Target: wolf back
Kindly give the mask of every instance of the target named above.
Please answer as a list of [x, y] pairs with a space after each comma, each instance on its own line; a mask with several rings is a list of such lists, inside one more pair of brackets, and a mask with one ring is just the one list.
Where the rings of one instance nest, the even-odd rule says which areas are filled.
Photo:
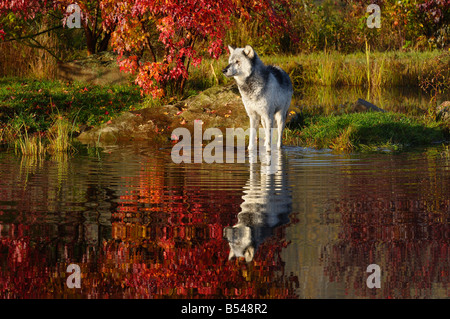
[[268, 86], [270, 82], [268, 76], [273, 75], [277, 82], [280, 88], [287, 91], [292, 90], [292, 86], [291, 81], [288, 75], [283, 70], [275, 66], [269, 65], [267, 66], [263, 66], [260, 70], [256, 69], [251, 76], [247, 78], [243, 84], [239, 86], [241, 92], [247, 96], [256, 99], [260, 98], [265, 95]]

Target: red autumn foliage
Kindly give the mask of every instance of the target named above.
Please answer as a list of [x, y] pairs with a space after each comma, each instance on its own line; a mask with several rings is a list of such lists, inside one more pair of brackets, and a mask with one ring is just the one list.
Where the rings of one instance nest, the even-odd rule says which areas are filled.
[[[260, 246], [253, 261], [249, 263], [235, 259], [228, 261], [229, 245], [223, 237], [223, 228], [234, 223], [241, 199], [240, 193], [230, 194], [225, 190], [211, 190], [206, 197], [201, 187], [192, 186], [187, 189], [173, 186], [167, 193], [167, 181], [161, 171], [150, 169], [142, 172], [136, 180], [123, 177], [130, 191], [119, 196], [117, 206], [111, 217], [111, 235], [107, 238], [90, 245], [82, 238], [73, 237], [61, 239], [44, 231], [33, 231], [33, 226], [20, 224], [0, 224], [0, 262], [0, 298], [198, 298], [297, 298], [294, 288], [298, 288], [298, 278], [285, 274], [284, 263], [281, 258], [281, 251], [289, 244], [284, 238], [283, 227], [277, 229], [275, 235]], [[66, 284], [67, 274], [66, 269], [70, 263], [77, 263], [82, 270], [81, 289], [69, 289]], [[79, 227], [71, 228], [76, 234]]]
[[[137, 72], [136, 83], [142, 88], [142, 92], [151, 94], [155, 97], [160, 97], [164, 95], [168, 85], [172, 85], [175, 90], [179, 92], [183, 90], [188, 74], [190, 65], [198, 66], [206, 52], [211, 57], [218, 58], [223, 52], [225, 46], [223, 42], [227, 30], [231, 25], [233, 18], [238, 17], [242, 19], [255, 19], [267, 21], [271, 25], [270, 32], [276, 32], [286, 27], [289, 11], [287, 2], [283, 0], [272, 1], [268, 0], [251, 1], [217, 0], [160, 1], [139, 0], [120, 2], [124, 4], [119, 6], [115, 0], [105, 0], [103, 8], [108, 14], [109, 20], [117, 21], [117, 28], [112, 37], [112, 45], [122, 58], [120, 63], [122, 70], [129, 72]], [[150, 60], [142, 59], [143, 52], [149, 52]]]
[[[265, 22], [266, 31], [273, 34], [282, 30], [286, 31], [290, 13], [288, 0], [188, 0], [184, 1], [170, 0], [130, 0], [126, 1], [112, 0], [76, 1], [81, 10], [81, 24], [84, 29], [89, 53], [105, 50], [111, 38], [113, 49], [119, 53], [119, 61], [122, 71], [137, 73], [135, 81], [142, 89], [142, 93], [151, 94], [155, 97], [162, 97], [166, 92], [167, 87], [171, 86], [175, 92], [182, 92], [189, 72], [190, 65], [197, 66], [206, 54], [216, 59], [222, 54], [225, 47], [224, 40], [227, 29], [231, 26], [233, 19], [249, 20]], [[32, 19], [38, 14], [42, 15], [53, 10], [66, 18], [70, 13], [65, 12], [69, 4], [73, 4], [73, 0], [48, 0], [42, 1], [0, 0], [0, 16], [12, 12], [24, 19]], [[3, 31], [0, 25], [0, 37], [3, 37]], [[144, 58], [145, 54], [150, 55], [149, 59]]]

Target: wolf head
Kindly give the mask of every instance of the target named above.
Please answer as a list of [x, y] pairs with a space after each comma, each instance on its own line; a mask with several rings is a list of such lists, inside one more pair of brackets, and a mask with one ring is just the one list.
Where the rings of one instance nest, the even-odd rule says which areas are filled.
[[230, 246], [229, 260], [235, 257], [245, 257], [246, 262], [250, 262], [254, 258], [255, 249], [254, 244], [252, 238], [252, 231], [250, 227], [242, 224], [238, 224], [232, 227], [225, 227], [223, 235], [228, 241]]
[[243, 48], [235, 48], [228, 46], [230, 53], [228, 66], [222, 70], [223, 74], [228, 77], [236, 77], [245, 78], [249, 76], [252, 72], [255, 62], [258, 58], [257, 54], [251, 46], [249, 44]]

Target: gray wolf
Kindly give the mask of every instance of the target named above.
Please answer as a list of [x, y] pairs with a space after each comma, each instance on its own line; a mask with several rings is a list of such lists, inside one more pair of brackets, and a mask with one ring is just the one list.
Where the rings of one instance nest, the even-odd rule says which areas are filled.
[[223, 236], [229, 243], [230, 248], [229, 259], [236, 257], [244, 257], [245, 261], [249, 262], [253, 259], [258, 246], [268, 238], [272, 236], [274, 229], [289, 222], [289, 215], [292, 210], [292, 200], [291, 189], [288, 183], [286, 171], [284, 168], [283, 159], [284, 156], [276, 148], [270, 155], [272, 163], [277, 167], [275, 175], [267, 172], [268, 166], [254, 163], [250, 160], [250, 176], [245, 187], [243, 199], [245, 200], [241, 205], [241, 211], [237, 214], [238, 219], [237, 223], [230, 227], [225, 227], [223, 231]]
[[276, 121], [277, 128], [277, 148], [280, 149], [282, 145], [282, 135], [286, 120], [287, 113], [290, 106], [293, 90], [292, 83], [288, 74], [277, 66], [265, 65], [251, 46], [248, 45], [243, 48], [235, 48], [228, 46], [230, 53], [228, 66], [222, 71], [225, 76], [232, 77], [236, 80], [246, 111], [250, 119], [250, 139], [248, 149], [251, 150], [255, 149], [256, 135], [257, 130], [261, 121], [264, 129], [265, 137], [264, 145], [267, 152], [271, 150], [272, 130]]

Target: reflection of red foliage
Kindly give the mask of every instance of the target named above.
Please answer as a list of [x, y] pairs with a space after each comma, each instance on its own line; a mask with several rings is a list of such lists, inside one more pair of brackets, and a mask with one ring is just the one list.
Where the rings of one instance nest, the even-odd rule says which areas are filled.
[[[408, 174], [404, 176], [400, 173], [408, 168], [389, 168], [384, 161], [381, 171], [398, 172], [398, 176], [386, 174], [384, 178], [379, 176], [377, 181], [385, 181], [374, 185], [362, 175], [353, 177], [348, 190], [342, 189], [343, 196], [335, 204], [335, 212], [341, 216], [342, 230], [339, 235], [339, 242], [324, 248], [322, 254], [326, 264], [325, 271], [331, 282], [346, 282], [348, 291], [354, 292], [358, 296], [367, 296], [389, 298], [406, 298], [431, 296], [432, 288], [446, 290], [449, 283], [450, 265], [450, 245], [449, 241], [450, 229], [449, 219], [450, 203], [448, 196], [450, 189], [450, 183], [440, 183], [441, 179], [435, 179], [433, 174], [441, 174], [437, 171], [430, 172], [426, 179], [417, 174], [417, 182]], [[381, 289], [368, 289], [365, 280], [369, 275], [366, 271], [367, 266], [373, 263], [378, 264], [382, 271], [382, 282]], [[406, 164], [400, 161], [388, 163], [392, 166]], [[392, 179], [406, 178], [406, 181], [392, 183]], [[412, 186], [415, 182], [419, 185], [416, 194]], [[436, 170], [435, 162], [429, 166]], [[366, 185], [359, 188], [354, 185]], [[404, 197], [398, 194], [408, 194]], [[377, 169], [375, 162], [373, 169]], [[370, 191], [368, 185], [373, 187]]]
[[[0, 265], [0, 298], [209, 298], [237, 297], [242, 298], [295, 298], [294, 287], [299, 280], [285, 275], [280, 253], [287, 243], [278, 239], [283, 237], [283, 227], [277, 228], [278, 236], [270, 238], [260, 246], [254, 260], [248, 264], [239, 259], [228, 261], [229, 245], [222, 237], [224, 227], [235, 224], [242, 200], [240, 191], [230, 192], [226, 190], [211, 189], [205, 192], [204, 186], [194, 184], [196, 176], [186, 173], [182, 180], [188, 187], [169, 185], [160, 166], [153, 170], [150, 163], [136, 177], [127, 179], [125, 185], [129, 192], [122, 191], [112, 216], [112, 238], [94, 245], [86, 243], [83, 238], [72, 237], [56, 243], [47, 238], [30, 236], [35, 233], [29, 226], [8, 224], [8, 235], [3, 228], [0, 244], [1, 260], [8, 262]], [[66, 268], [71, 263], [79, 264], [82, 274], [81, 289], [69, 289], [66, 285]], [[77, 232], [78, 225], [72, 225], [67, 232]], [[38, 229], [39, 235], [46, 236], [45, 231]]]
[[[228, 261], [229, 245], [222, 237], [224, 227], [234, 223], [242, 201], [240, 193], [231, 194], [220, 190], [205, 190], [201, 186], [171, 187], [169, 192], [164, 193], [164, 177], [157, 169], [147, 169], [140, 175], [137, 186], [130, 180], [130, 189], [140, 189], [139, 193], [122, 198], [118, 213], [114, 215], [113, 236], [118, 242], [111, 241], [104, 246], [104, 265], [108, 265], [109, 271], [123, 271], [119, 269], [109, 269], [118, 265], [131, 265], [124, 277], [127, 297], [135, 297], [162, 298], [166, 297], [213, 298], [231, 297], [248, 298], [281, 298], [294, 297], [292, 286], [293, 279], [283, 275], [283, 263], [279, 255], [286, 242], [271, 238], [258, 249], [255, 260], [249, 265], [237, 260]], [[196, 179], [195, 175], [191, 176], [187, 173], [185, 184], [193, 184], [189, 178]], [[144, 226], [146, 216], [153, 221]], [[282, 274], [276, 277], [275, 270]], [[151, 213], [143, 216], [143, 211]]]
[[294, 298], [295, 279], [283, 275], [283, 264], [279, 255], [286, 242], [281, 242], [275, 238], [271, 239], [261, 247], [254, 261], [250, 265], [238, 260], [227, 261], [228, 245], [221, 237], [221, 226], [210, 227], [209, 233], [212, 237], [195, 243], [189, 240], [179, 240], [164, 238], [159, 242], [150, 241], [133, 242], [116, 241], [104, 242], [96, 258], [87, 262], [78, 263], [82, 269], [82, 290], [67, 289], [65, 282], [67, 276], [65, 272], [68, 262], [61, 262], [54, 265], [46, 265], [44, 256], [37, 247], [30, 244], [29, 238], [13, 239], [3, 239], [0, 243], [0, 252], [8, 255], [8, 265], [3, 269], [0, 278], [0, 298], [69, 298], [80, 296], [95, 298], [220, 298], [228, 297], [241, 298]]
[[[115, 266], [120, 265], [129, 265], [129, 269], [124, 278], [124, 284], [127, 289], [126, 297], [163, 298], [167, 297], [180, 298], [220, 298], [227, 297], [250, 298], [283, 298], [294, 297], [293, 290], [284, 276], [275, 277], [275, 270], [282, 271], [282, 264], [278, 255], [286, 243], [273, 240], [263, 246], [253, 264], [246, 264], [238, 260], [227, 261], [228, 245], [221, 237], [222, 226], [217, 226], [210, 228], [212, 238], [199, 242], [194, 245], [188, 241], [167, 240], [162, 242], [162, 247], [153, 245], [153, 249], [148, 248], [152, 246], [152, 242], [142, 243], [138, 246], [132, 242], [108, 243], [105, 247], [105, 265]], [[143, 250], [148, 255], [150, 262], [142, 260]], [[122, 272], [121, 267], [109, 271]]]
[[1, 298], [18, 298], [32, 295], [37, 287], [45, 287], [47, 281], [49, 277], [48, 269], [40, 267], [44, 261], [43, 257], [33, 246], [28, 236], [22, 236], [28, 231], [28, 227], [19, 226], [10, 228], [11, 232], [17, 231], [17, 239], [3, 238], [0, 239], [0, 260], [6, 260], [6, 264], [0, 265], [0, 294]]

